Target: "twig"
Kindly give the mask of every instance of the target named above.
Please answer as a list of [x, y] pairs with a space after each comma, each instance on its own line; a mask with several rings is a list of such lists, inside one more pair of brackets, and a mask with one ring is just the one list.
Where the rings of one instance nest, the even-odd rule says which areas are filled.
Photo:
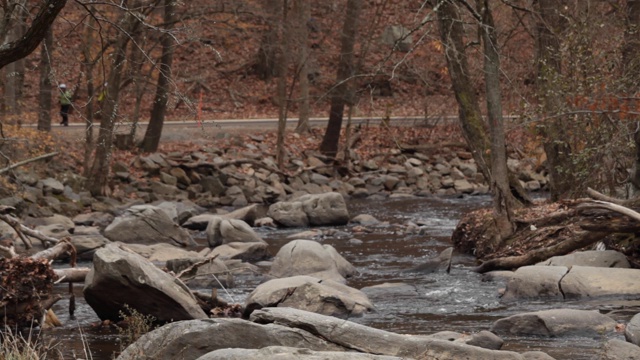
[[0, 169], [0, 174], [2, 174], [20, 166], [33, 162], [40, 160], [47, 159], [52, 157], [58, 155], [58, 152], [55, 152], [43, 155], [33, 158], [29, 159], [16, 163], [4, 168]]

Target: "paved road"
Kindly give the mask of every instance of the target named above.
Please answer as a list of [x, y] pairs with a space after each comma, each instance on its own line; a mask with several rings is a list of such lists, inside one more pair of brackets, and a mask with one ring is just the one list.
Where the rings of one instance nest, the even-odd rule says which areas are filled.
[[[263, 118], [261, 119], [230, 119], [206, 120], [199, 122], [194, 120], [174, 121], [170, 120], [165, 122], [164, 126], [177, 127], [203, 127], [207, 128], [214, 127], [222, 129], [225, 128], [250, 128], [254, 127], [265, 128], [277, 128], [278, 119], [270, 118]], [[455, 120], [457, 117], [452, 116], [442, 117], [431, 117], [425, 120], [424, 116], [412, 116], [408, 117], [394, 117], [390, 118], [390, 124], [397, 125], [413, 126], [446, 121], [447, 122]], [[352, 124], [378, 124], [382, 121], [382, 117], [358, 117], [352, 119]], [[313, 126], [325, 126], [329, 118], [311, 118], [309, 123]], [[65, 128], [72, 129], [86, 127], [81, 123], [72, 123], [67, 127], [60, 126], [57, 123], [52, 126], [55, 128]], [[293, 127], [297, 124], [298, 118], [291, 118], [287, 120], [287, 126]], [[115, 127], [129, 127], [131, 123], [118, 123]], [[139, 127], [145, 127], [149, 122], [140, 122]], [[35, 124], [28, 124], [27, 127], [35, 127]], [[346, 124], [346, 119], [344, 119], [342, 124]]]

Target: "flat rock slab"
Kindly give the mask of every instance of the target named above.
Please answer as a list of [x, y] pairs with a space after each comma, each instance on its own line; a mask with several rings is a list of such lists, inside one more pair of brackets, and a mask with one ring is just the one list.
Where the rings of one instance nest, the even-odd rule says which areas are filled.
[[403, 358], [391, 356], [378, 355], [350, 352], [320, 352], [307, 349], [274, 346], [261, 349], [222, 349], [206, 354], [196, 360], [294, 360], [324, 360], [328, 359], [337, 360], [402, 360]]
[[506, 289], [502, 299], [506, 301], [512, 301], [525, 298], [555, 298], [561, 301], [564, 297], [560, 287], [560, 282], [568, 271], [568, 268], [560, 266], [549, 267], [533, 266], [526, 266], [518, 269], [514, 272], [512, 277], [507, 283]]
[[508, 351], [501, 351], [485, 349], [479, 347], [421, 336], [402, 335], [369, 327], [341, 319], [289, 308], [266, 308], [252, 312], [250, 319], [255, 322], [267, 324], [280, 324], [293, 328], [306, 329], [320, 338], [354, 351], [407, 358], [449, 360], [471, 359], [480, 360], [527, 359], [527, 355]]
[[570, 309], [553, 309], [549, 310], [519, 314], [498, 320], [492, 325], [491, 332], [500, 335], [528, 335], [548, 337], [569, 336], [589, 336], [587, 337], [600, 336], [615, 332], [616, 321], [605, 315], [601, 314], [597, 311], [593, 311]]
[[566, 299], [605, 297], [618, 298], [636, 298], [640, 297], [640, 269], [608, 268], [573, 266], [565, 277], [561, 280], [561, 287]]
[[591, 250], [589, 251], [583, 251], [561, 256], [555, 256], [543, 262], [536, 264], [538, 265], [551, 266], [563, 266], [567, 267], [576, 266], [605, 267], [603, 268], [629, 268], [631, 267], [625, 255], [615, 250], [609, 250], [603, 251]]

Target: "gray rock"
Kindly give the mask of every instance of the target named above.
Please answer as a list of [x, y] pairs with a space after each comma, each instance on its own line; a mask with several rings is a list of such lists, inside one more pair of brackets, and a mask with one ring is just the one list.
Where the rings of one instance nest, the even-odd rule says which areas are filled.
[[194, 319], [201, 319], [207, 317], [187, 287], [177, 279], [162, 271], [142, 257], [125, 248], [119, 244], [112, 243], [95, 252], [93, 262], [94, 266], [86, 278], [83, 293], [86, 301], [102, 320], [116, 320], [120, 318], [120, 312], [125, 310], [125, 304], [145, 315], [151, 315], [160, 322]]
[[455, 360], [466, 359], [482, 360], [525, 359], [522, 355], [513, 352], [490, 350], [464, 344], [430, 338], [426, 336], [401, 335], [368, 327], [348, 321], [295, 309], [278, 307], [261, 309], [253, 312], [250, 320], [264, 324], [279, 324], [293, 328], [306, 329], [321, 338], [354, 351], [376, 354], [421, 359]]
[[603, 351], [604, 353], [600, 359], [605, 360], [635, 360], [640, 359], [640, 347], [634, 344], [628, 343], [618, 339], [610, 339], [604, 346]]
[[248, 262], [259, 261], [270, 257], [268, 250], [268, 244], [265, 242], [251, 242], [247, 243], [235, 242], [231, 242], [216, 247], [207, 255], [212, 256], [217, 256], [221, 259], [237, 259]]
[[196, 245], [188, 232], [170, 219], [164, 211], [157, 207], [149, 205], [138, 205], [130, 207], [122, 216], [116, 217], [112, 223], [104, 230], [104, 234], [109, 240], [127, 243], [152, 244], [160, 243], [164, 242], [179, 246]]
[[512, 279], [508, 281], [505, 292], [502, 299], [506, 301], [513, 301], [525, 298], [555, 298], [560, 300], [564, 299], [563, 293], [560, 289], [560, 281], [568, 272], [568, 268], [559, 266], [553, 267], [525, 266], [516, 270]]
[[126, 248], [136, 253], [152, 262], [165, 264], [164, 263], [170, 260], [179, 259], [192, 258], [199, 255], [194, 251], [189, 251], [181, 248], [177, 248], [173, 245], [165, 243], [160, 243], [158, 244], [147, 245], [139, 244], [126, 244]]
[[223, 219], [219, 224], [220, 229], [220, 233], [223, 239], [223, 243], [236, 242], [265, 242], [245, 221], [234, 219]]
[[276, 255], [269, 274], [277, 278], [281, 278], [302, 275], [307, 275], [319, 278], [332, 280], [343, 283], [346, 282], [344, 278], [356, 274], [357, 270], [346, 260], [330, 245], [321, 245], [316, 242], [308, 240], [294, 240], [283, 246]]
[[191, 359], [195, 359], [206, 354], [219, 349], [240, 348], [259, 349], [271, 346], [285, 346], [296, 347], [300, 346], [317, 351], [344, 351], [344, 348], [320, 338], [306, 331], [275, 324], [263, 325], [239, 319], [221, 318], [219, 319], [210, 319], [174, 322], [159, 328], [144, 335], [123, 351], [117, 360]]
[[606, 268], [593, 267], [573, 266], [567, 275], [562, 278], [561, 286], [566, 299], [606, 297], [619, 298], [636, 298], [640, 297], [640, 269]]
[[356, 216], [351, 219], [351, 223], [354, 223], [364, 225], [375, 225], [381, 223], [378, 219], [371, 215], [367, 214], [361, 214]]
[[592, 250], [588, 251], [581, 251], [562, 256], [555, 256], [543, 262], [536, 264], [538, 265], [553, 266], [562, 266], [569, 267], [578, 265], [579, 266], [604, 267], [607, 268], [630, 268], [630, 265], [625, 255], [615, 250], [609, 250], [601, 251]]
[[302, 227], [312, 225], [345, 225], [349, 220], [349, 215], [344, 198], [341, 194], [334, 192], [312, 195], [305, 195], [288, 202], [280, 202], [270, 206], [267, 215], [284, 226], [291, 227]]
[[245, 311], [244, 316], [248, 317], [254, 310], [266, 307], [280, 306], [294, 308], [344, 319], [356, 316], [360, 316], [374, 308], [365, 294], [358, 290], [331, 280], [321, 280], [317, 278], [308, 276], [296, 276], [292, 277], [271, 280], [258, 286], [248, 297], [245, 303]]
[[258, 360], [324, 360], [330, 359], [335, 360], [402, 360], [402, 358], [389, 356], [368, 354], [353, 352], [323, 351], [323, 352], [314, 351], [304, 348], [283, 347], [279, 346], [273, 346], [260, 349], [222, 349], [211, 352], [200, 357], [196, 360], [249, 360], [253, 359]]
[[627, 341], [635, 345], [640, 345], [640, 313], [633, 316], [630, 320], [626, 326], [624, 333], [626, 341]]
[[42, 180], [39, 182], [41, 185], [44, 195], [59, 195], [63, 194], [64, 190], [64, 185], [59, 181], [53, 178], [49, 178]]
[[107, 238], [99, 234], [93, 235], [75, 235], [70, 237], [72, 243], [76, 249], [78, 255], [82, 255], [86, 253], [93, 253], [98, 249], [103, 247], [110, 242]]
[[92, 226], [97, 226], [101, 228], [105, 228], [113, 221], [114, 217], [112, 214], [103, 212], [91, 212], [77, 215], [73, 218], [73, 222], [77, 225]]
[[491, 326], [491, 331], [497, 334], [530, 336], [530, 335], [548, 337], [571, 336], [602, 336], [615, 332], [616, 321], [605, 315], [601, 314], [596, 310], [592, 311], [569, 309], [554, 309], [535, 312], [519, 314], [498, 320]]
[[441, 252], [438, 256], [428, 259], [421, 264], [417, 266], [407, 270], [404, 272], [416, 272], [426, 274], [437, 272], [441, 270], [445, 272], [449, 273], [451, 266], [451, 260], [454, 248], [450, 247]]

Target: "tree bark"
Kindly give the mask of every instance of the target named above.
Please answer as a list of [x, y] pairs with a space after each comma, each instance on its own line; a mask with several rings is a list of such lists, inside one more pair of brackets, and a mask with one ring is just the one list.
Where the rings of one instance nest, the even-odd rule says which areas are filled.
[[489, 165], [483, 154], [490, 148], [490, 142], [486, 135], [486, 131], [476, 94], [469, 75], [469, 68], [463, 40], [464, 31], [463, 23], [456, 5], [452, 0], [442, 0], [438, 5], [437, 14], [442, 42], [445, 48], [445, 55], [455, 97], [458, 104], [459, 118], [464, 136], [479, 170], [490, 184], [491, 176]]
[[0, 49], [0, 69], [11, 63], [23, 58], [32, 53], [40, 43], [44, 37], [59, 13], [66, 4], [66, 0], [47, 0], [41, 6], [30, 26], [23, 37], [4, 45]]
[[[561, 42], [559, 36], [565, 25], [561, 13], [564, 1], [550, 0], [538, 0], [538, 7], [539, 17], [537, 25], [537, 51], [538, 91], [545, 117], [546, 116], [559, 114], [562, 107], [558, 82], [558, 77], [562, 73], [560, 48]], [[572, 149], [566, 141], [567, 137], [563, 123], [564, 118], [553, 116], [548, 120], [544, 121], [543, 126], [539, 128], [543, 138], [543, 146], [548, 160], [549, 182], [551, 197], [554, 201], [568, 197], [575, 186], [575, 179], [572, 173]]]
[[609, 233], [605, 232], [580, 232], [582, 233], [576, 234], [564, 241], [553, 246], [541, 248], [534, 251], [529, 252], [524, 255], [498, 258], [487, 261], [474, 269], [476, 272], [483, 273], [495, 270], [512, 270], [523, 266], [532, 265], [550, 258], [554, 256], [564, 255], [592, 244], [604, 238]]
[[347, 3], [346, 15], [341, 36], [341, 47], [336, 80], [336, 85], [332, 91], [330, 111], [328, 124], [320, 148], [320, 152], [326, 156], [333, 157], [337, 155], [343, 118], [345, 104], [354, 102], [351, 95], [350, 81], [354, 73], [354, 51], [358, 27], [358, 20], [361, 9], [361, 0], [348, 0]]
[[267, 22], [268, 29], [264, 34], [263, 38], [260, 44], [260, 48], [257, 55], [257, 60], [255, 66], [255, 70], [259, 78], [266, 81], [277, 75], [276, 65], [277, 51], [279, 42], [278, 37], [278, 27], [283, 0], [267, 0], [264, 5], [266, 14], [265, 18]]
[[279, 169], [283, 170], [285, 154], [284, 142], [287, 118], [288, 100], [286, 92], [287, 72], [289, 57], [289, 34], [291, 34], [291, 22], [288, 18], [288, 0], [283, 0], [282, 16], [280, 25], [280, 40], [278, 48], [278, 63], [277, 70], [279, 76], [277, 82], [277, 93], [279, 104], [279, 112], [276, 149], [276, 159]]
[[52, 31], [48, 30], [41, 46], [40, 73], [39, 100], [39, 108], [37, 130], [50, 132], [52, 119], [51, 115], [52, 101], [52, 85], [50, 76], [51, 74], [51, 61], [50, 63], [53, 40]]
[[[139, 21], [131, 12], [127, 12], [122, 22], [121, 30], [117, 38], [105, 97], [100, 129], [96, 145], [95, 156], [87, 182], [87, 187], [93, 196], [106, 196], [110, 195], [110, 189], [108, 185], [108, 179], [110, 171], [110, 166], [111, 154], [113, 146], [113, 132], [117, 115], [117, 108], [120, 90], [120, 86], [126, 54], [126, 49], [130, 39], [130, 34], [134, 32], [139, 25]], [[134, 3], [131, 8], [136, 8], [138, 4]]]
[[480, 2], [480, 13], [482, 17], [481, 30], [484, 53], [484, 66], [487, 108], [487, 112], [491, 137], [491, 172], [490, 185], [492, 194], [494, 213], [499, 239], [495, 239], [499, 242], [511, 235], [515, 228], [513, 221], [513, 212], [516, 202], [510, 190], [507, 162], [505, 136], [502, 109], [502, 102], [500, 80], [500, 59], [495, 24], [488, 0]]
[[[622, 56], [623, 76], [622, 74], [623, 89], [630, 97], [634, 94], [640, 86], [640, 0], [627, 0], [626, 5], [626, 27], [624, 35], [624, 41], [622, 49]], [[634, 195], [640, 194], [640, 122], [636, 121], [636, 130], [634, 134], [635, 156], [634, 170], [630, 180], [633, 190]]]
[[170, 33], [174, 23], [174, 9], [173, 0], [164, 0], [164, 23], [166, 24], [165, 31], [162, 35], [161, 41], [162, 47], [162, 55], [159, 65], [159, 72], [155, 98], [149, 123], [144, 138], [142, 145], [142, 150], [146, 152], [153, 152], [157, 151], [162, 131], [167, 108], [171, 78], [173, 54], [174, 52], [174, 44], [173, 39]]
[[309, 132], [310, 128], [309, 122], [310, 112], [310, 103], [309, 94], [310, 82], [308, 78], [309, 68], [308, 64], [309, 50], [307, 45], [308, 39], [308, 34], [307, 23], [310, 17], [310, 9], [309, 0], [294, 0], [295, 19], [297, 30], [298, 56], [299, 98], [299, 117], [297, 126], [295, 131], [298, 133], [304, 133]]

